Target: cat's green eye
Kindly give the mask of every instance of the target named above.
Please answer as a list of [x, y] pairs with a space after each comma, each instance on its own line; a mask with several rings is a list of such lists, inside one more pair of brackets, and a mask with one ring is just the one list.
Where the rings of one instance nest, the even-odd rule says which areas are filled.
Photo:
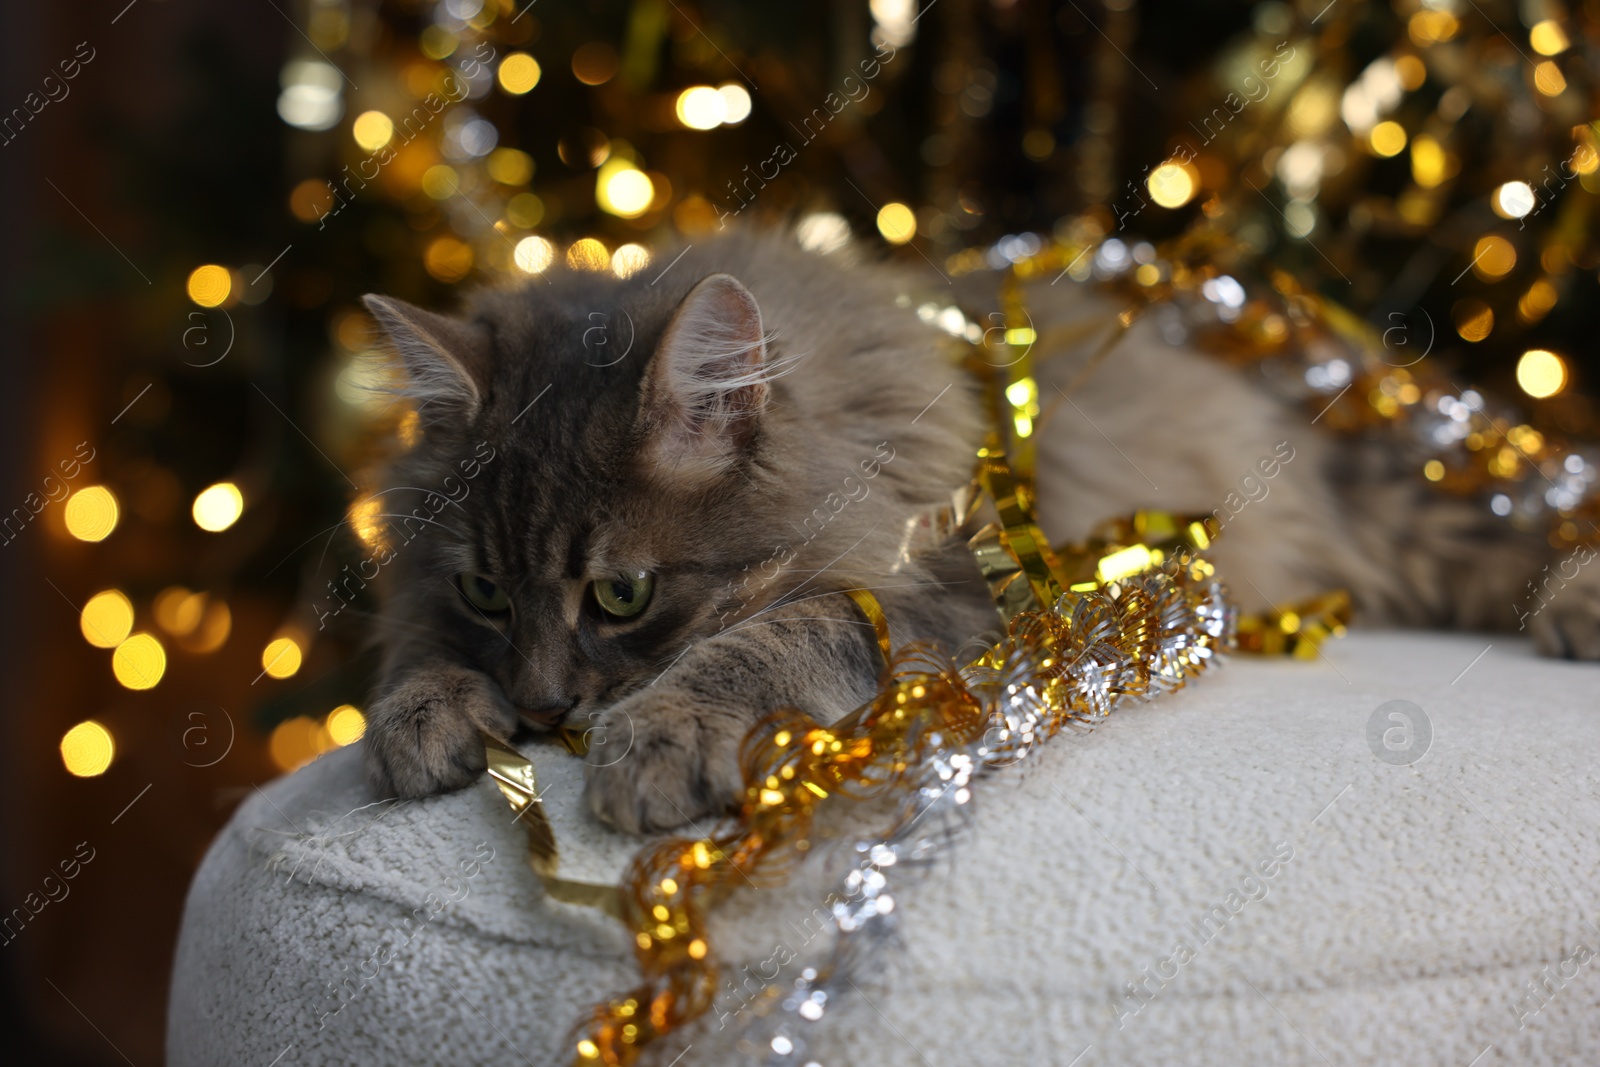
[[504, 589], [492, 580], [482, 575], [464, 572], [455, 576], [458, 587], [471, 605], [486, 613], [503, 613], [510, 609], [509, 597]]
[[653, 575], [641, 572], [633, 575], [625, 575], [593, 581], [592, 588], [597, 602], [603, 611], [613, 617], [626, 618], [636, 616], [644, 610], [650, 600], [654, 582]]

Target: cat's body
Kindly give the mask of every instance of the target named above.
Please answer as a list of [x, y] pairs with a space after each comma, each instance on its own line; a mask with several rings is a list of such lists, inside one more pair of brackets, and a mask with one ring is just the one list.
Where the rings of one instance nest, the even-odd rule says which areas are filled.
[[[515, 290], [481, 294], [463, 319], [446, 319], [378, 298], [369, 303], [407, 363], [425, 438], [393, 463], [384, 500], [390, 516], [431, 515], [427, 531], [396, 550], [383, 611], [384, 673], [365, 743], [376, 788], [413, 796], [467, 784], [484, 768], [478, 728], [506, 736], [523, 720], [577, 727], [606, 742], [589, 768], [590, 800], [599, 815], [628, 830], [670, 826], [725, 808], [738, 790], [737, 744], [762, 713], [791, 704], [825, 720], [856, 706], [874, 687], [878, 663], [872, 630], [843, 590], [868, 587], [884, 602], [896, 641], [935, 640], [952, 649], [999, 626], [987, 592], [960, 539], [907, 555], [907, 525], [943, 506], [968, 480], [985, 429], [976, 384], [952, 357], [949, 339], [916, 316], [922, 300], [959, 301], [979, 316], [995, 301], [993, 275], [964, 278], [958, 294], [936, 272], [805, 253], [784, 236], [734, 235], [667, 252], [633, 279], [559, 270]], [[1137, 323], [1111, 356], [1043, 421], [1037, 441], [1041, 523], [1055, 541], [1078, 538], [1100, 521], [1142, 507], [1218, 513], [1226, 519], [1214, 559], [1246, 608], [1345, 586], [1366, 622], [1513, 628], [1521, 592], [1551, 554], [1539, 536], [1518, 533], [1480, 507], [1431, 493], [1376, 445], [1332, 437], [1219, 362], [1163, 342]], [[1116, 309], [1070, 284], [1030, 289], [1042, 403], [1047, 409], [1083, 368], [1084, 323], [1109, 323]], [[1532, 622], [1543, 643], [1569, 655], [1600, 659], [1600, 584], [1591, 579]], [[493, 449], [461, 503], [432, 511], [464, 456], [482, 455]], [[1050, 337], [1078, 334], [1073, 350], [1052, 359]], [[1234, 515], [1244, 478], [1252, 504]]]

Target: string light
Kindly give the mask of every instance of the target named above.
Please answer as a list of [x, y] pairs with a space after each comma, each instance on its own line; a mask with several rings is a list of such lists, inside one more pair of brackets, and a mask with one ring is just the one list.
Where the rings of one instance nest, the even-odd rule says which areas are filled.
[[611, 267], [614, 274], [620, 278], [627, 278], [648, 266], [651, 258], [647, 249], [637, 243], [629, 243], [621, 246], [612, 254]]
[[910, 207], [901, 202], [891, 202], [884, 205], [877, 213], [876, 224], [879, 231], [886, 240], [895, 245], [908, 243], [915, 236], [916, 222], [915, 216]]
[[94, 777], [102, 774], [110, 767], [115, 755], [115, 746], [111, 733], [96, 720], [87, 720], [74, 725], [62, 738], [59, 748], [64, 765], [69, 773], [78, 777]]
[[682, 91], [677, 98], [675, 108], [678, 119], [686, 127], [697, 130], [710, 130], [722, 124], [728, 116], [727, 101], [717, 89], [709, 86], [695, 86]]
[[381, 111], [369, 110], [358, 116], [352, 125], [352, 135], [358, 146], [369, 152], [374, 152], [386, 146], [392, 138], [394, 129], [392, 120]]
[[608, 270], [610, 263], [610, 254], [602, 242], [594, 238], [583, 238], [571, 245], [567, 251], [566, 260], [568, 267], [575, 270], [594, 271]]
[[741, 123], [750, 115], [753, 105], [750, 95], [744, 87], [737, 83], [726, 83], [717, 89], [724, 102], [724, 116], [721, 124], [733, 126]]
[[505, 57], [498, 70], [497, 79], [501, 88], [510, 95], [524, 95], [538, 85], [542, 72], [540, 66], [534, 57], [524, 52], [513, 52]]
[[242, 514], [244, 501], [242, 494], [233, 482], [222, 482], [211, 485], [196, 496], [192, 508], [193, 520], [201, 529], [210, 532], [220, 532], [232, 526]]
[[1168, 208], [1177, 208], [1189, 202], [1195, 194], [1198, 186], [1191, 165], [1187, 167], [1176, 162], [1166, 162], [1155, 168], [1147, 178], [1147, 187], [1152, 197], [1158, 205]]
[[312, 761], [325, 747], [319, 743], [322, 727], [316, 720], [306, 716], [296, 716], [279, 723], [271, 732], [268, 742], [268, 751], [274, 763], [283, 771], [290, 772]]
[[130, 601], [121, 591], [113, 589], [96, 594], [87, 601], [80, 615], [80, 629], [88, 643], [98, 648], [114, 648], [126, 639], [132, 628], [134, 620], [134, 611]]
[[113, 672], [118, 682], [126, 688], [134, 690], [144, 690], [152, 688], [159, 683], [165, 671], [166, 665], [165, 650], [155, 637], [147, 633], [139, 633], [131, 636], [118, 645], [113, 654]]
[[1403, 127], [1397, 122], [1386, 120], [1373, 127], [1369, 136], [1370, 143], [1373, 151], [1382, 157], [1393, 157], [1404, 149], [1407, 143], [1407, 134]]
[[631, 162], [614, 157], [601, 166], [597, 176], [596, 201], [602, 210], [622, 218], [635, 218], [645, 213], [654, 197], [654, 188], [649, 177]]
[[64, 519], [69, 533], [79, 540], [87, 542], [100, 542], [112, 533], [117, 525], [120, 513], [116, 496], [105, 486], [90, 486], [76, 492], [67, 501], [64, 512]]
[[262, 667], [265, 674], [276, 679], [283, 679], [293, 676], [301, 667], [303, 655], [300, 645], [293, 637], [284, 635], [273, 639], [264, 648], [261, 659]]
[[186, 293], [194, 303], [205, 308], [217, 307], [228, 299], [232, 288], [232, 274], [227, 268], [214, 264], [206, 264], [194, 269], [187, 278]]
[[1522, 355], [1517, 363], [1516, 376], [1518, 384], [1527, 395], [1539, 399], [1551, 397], [1562, 391], [1567, 381], [1567, 373], [1564, 361], [1555, 353], [1541, 349], [1532, 349]]
[[513, 258], [518, 269], [528, 274], [538, 274], [547, 269], [554, 260], [555, 248], [551, 242], [542, 237], [530, 236], [522, 239], [515, 245]]
[[328, 714], [325, 729], [333, 744], [337, 746], [343, 746], [354, 743], [364, 735], [366, 724], [365, 716], [360, 710], [352, 705], [345, 704], [336, 708]]

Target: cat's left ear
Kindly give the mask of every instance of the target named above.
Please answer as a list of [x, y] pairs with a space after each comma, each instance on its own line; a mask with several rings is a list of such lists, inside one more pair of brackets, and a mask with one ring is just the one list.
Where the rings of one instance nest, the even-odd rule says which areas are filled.
[[368, 294], [362, 301], [386, 333], [405, 366], [409, 380], [402, 392], [416, 399], [419, 407], [433, 406], [456, 411], [470, 418], [479, 408], [487, 385], [492, 341], [487, 330], [475, 323], [436, 314], [392, 298]]
[[697, 283], [676, 310], [648, 369], [641, 412], [654, 460], [675, 472], [686, 474], [715, 474], [727, 468], [753, 439], [770, 396], [765, 338], [760, 310], [752, 294], [730, 274], [714, 274]]

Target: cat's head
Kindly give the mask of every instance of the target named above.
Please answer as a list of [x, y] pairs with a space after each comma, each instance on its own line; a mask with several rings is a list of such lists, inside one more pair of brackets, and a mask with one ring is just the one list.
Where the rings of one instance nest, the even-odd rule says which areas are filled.
[[[562, 271], [514, 290], [482, 293], [462, 317], [444, 317], [377, 296], [367, 302], [404, 366], [410, 401], [420, 413], [422, 439], [389, 467], [382, 496], [387, 538], [394, 547], [381, 623], [391, 665], [434, 658], [466, 663], [494, 677], [512, 704], [537, 721], [555, 722], [607, 704], [664, 673], [690, 644], [733, 626], [759, 624], [758, 612], [778, 598], [881, 580], [911, 514], [963, 480], [971, 447], [918, 415], [941, 386], [917, 380], [911, 361], [932, 358], [882, 292], [854, 292], [825, 265], [799, 260], [761, 277], [762, 256], [730, 265], [756, 286], [731, 276], [727, 256], [694, 251], [667, 281]], [[751, 290], [769, 295], [777, 314], [767, 317]], [[827, 363], [849, 355], [849, 381]]]
[[404, 625], [423, 625], [454, 652], [495, 677], [514, 704], [536, 719], [556, 719], [572, 707], [603, 701], [659, 672], [724, 609], [730, 563], [766, 551], [749, 516], [750, 495], [766, 474], [755, 466], [772, 371], [760, 310], [744, 286], [725, 273], [704, 278], [667, 315], [649, 299], [623, 307], [596, 285], [592, 300], [572, 292], [560, 303], [485, 300], [471, 319], [450, 319], [374, 296], [367, 302], [405, 362], [411, 396], [425, 427], [420, 445], [397, 466], [439, 511], [398, 529], [413, 536], [394, 551]]

